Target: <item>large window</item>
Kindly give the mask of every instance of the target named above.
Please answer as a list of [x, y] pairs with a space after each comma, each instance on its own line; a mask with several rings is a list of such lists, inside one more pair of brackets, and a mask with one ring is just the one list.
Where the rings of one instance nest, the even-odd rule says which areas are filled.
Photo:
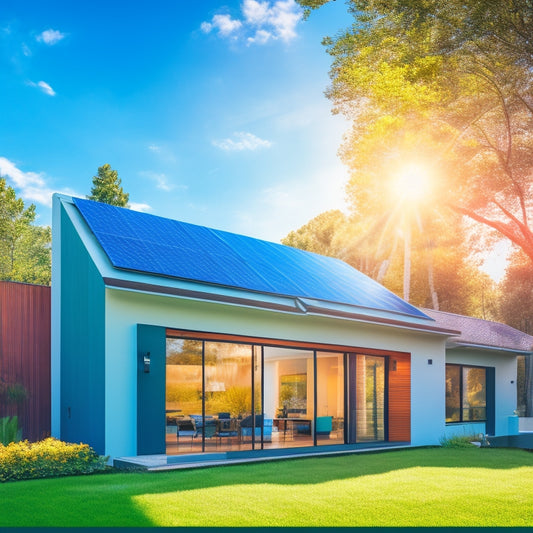
[[446, 364], [446, 422], [452, 423], [457, 422], [484, 421], [487, 419], [487, 389], [486, 385], [487, 379], [486, 373], [486, 368], [461, 365]]
[[[319, 350], [312, 346], [273, 346], [254, 339], [213, 334], [198, 334], [199, 339], [175, 333], [167, 338], [166, 367], [166, 454], [173, 454], [319, 446], [384, 441], [389, 439], [389, 379], [395, 383], [393, 390], [400, 406], [409, 405], [410, 364], [394, 365], [394, 376], [390, 378], [386, 355], [371, 355], [348, 352]], [[409, 440], [410, 408], [394, 410], [395, 440]], [[474, 371], [467, 379], [469, 383], [476, 377]], [[395, 362], [404, 360], [401, 355], [395, 355]], [[477, 411], [468, 416], [479, 416]]]

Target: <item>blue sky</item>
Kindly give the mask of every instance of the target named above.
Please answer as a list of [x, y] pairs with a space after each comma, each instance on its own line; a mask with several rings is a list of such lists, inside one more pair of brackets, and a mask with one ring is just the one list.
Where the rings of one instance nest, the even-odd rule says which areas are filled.
[[331, 115], [329, 102], [325, 97], [330, 59], [320, 41], [351, 23], [343, 2], [333, 2], [303, 21], [300, 8], [291, 0], [182, 1], [176, 0], [87, 2], [3, 0], [0, 15], [0, 172], [27, 203], [36, 203], [39, 224], [51, 224], [51, 194], [56, 191], [83, 197], [90, 193], [92, 177], [105, 162], [117, 170], [133, 207], [158, 215], [276, 241], [325, 210], [344, 207], [344, 186], [348, 175], [336, 154], [347, 126], [341, 117]]

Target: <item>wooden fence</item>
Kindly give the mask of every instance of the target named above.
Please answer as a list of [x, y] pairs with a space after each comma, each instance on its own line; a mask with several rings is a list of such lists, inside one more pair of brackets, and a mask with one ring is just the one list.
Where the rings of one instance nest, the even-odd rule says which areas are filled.
[[50, 355], [51, 287], [19, 283], [0, 281], [0, 417], [17, 414], [23, 430], [23, 438], [34, 442], [50, 434]]

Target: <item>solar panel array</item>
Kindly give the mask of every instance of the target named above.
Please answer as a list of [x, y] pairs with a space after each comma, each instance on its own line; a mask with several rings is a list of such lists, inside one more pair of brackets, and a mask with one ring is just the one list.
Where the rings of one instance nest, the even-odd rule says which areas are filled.
[[283, 296], [302, 297], [399, 313], [426, 318], [423, 313], [398, 297], [373, 280], [342, 261], [275, 243], [126, 209], [88, 200], [73, 198], [74, 203], [85, 220], [114, 267], [134, 271]]

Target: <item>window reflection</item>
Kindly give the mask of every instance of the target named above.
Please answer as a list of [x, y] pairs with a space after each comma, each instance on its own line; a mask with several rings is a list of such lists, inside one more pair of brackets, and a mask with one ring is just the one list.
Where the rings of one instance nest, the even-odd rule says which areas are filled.
[[385, 358], [365, 355], [358, 355], [356, 366], [357, 385], [356, 400], [356, 422], [357, 442], [367, 442], [385, 440]]
[[446, 422], [485, 421], [487, 417], [486, 398], [486, 368], [482, 367], [473, 367], [451, 364], [446, 364]]
[[[168, 338], [166, 365], [166, 428], [167, 454], [299, 447], [385, 440], [386, 434], [385, 413], [386, 357], [318, 351], [294, 347], [277, 347], [217, 341]], [[479, 416], [479, 410], [473, 415], [472, 407], [481, 408], [480, 392], [476, 387], [480, 380], [475, 373], [465, 375], [469, 414], [464, 416]], [[350, 423], [345, 429], [345, 407], [349, 403]], [[349, 374], [351, 386], [347, 390], [345, 382]], [[349, 361], [350, 371], [345, 370], [345, 360]], [[461, 402], [455, 407], [461, 411]]]

